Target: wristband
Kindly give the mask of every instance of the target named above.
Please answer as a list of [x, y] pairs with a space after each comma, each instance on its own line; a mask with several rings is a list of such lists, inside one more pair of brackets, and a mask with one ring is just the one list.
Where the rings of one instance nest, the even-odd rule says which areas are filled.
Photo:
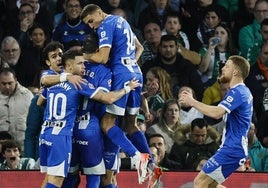
[[60, 73], [60, 82], [64, 82], [67, 81], [67, 74], [66, 73], [62, 73], [61, 75]]
[[127, 95], [131, 90], [130, 86], [126, 85], [125, 84], [124, 88], [126, 92]]

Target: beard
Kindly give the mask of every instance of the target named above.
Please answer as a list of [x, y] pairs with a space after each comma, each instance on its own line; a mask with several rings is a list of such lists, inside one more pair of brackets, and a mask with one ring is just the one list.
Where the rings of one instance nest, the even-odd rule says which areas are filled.
[[229, 83], [231, 79], [227, 77], [221, 75], [219, 79], [220, 82], [223, 83]]
[[170, 61], [174, 60], [176, 57], [176, 53], [175, 55], [168, 57], [162, 55], [161, 58], [164, 60], [169, 62]]

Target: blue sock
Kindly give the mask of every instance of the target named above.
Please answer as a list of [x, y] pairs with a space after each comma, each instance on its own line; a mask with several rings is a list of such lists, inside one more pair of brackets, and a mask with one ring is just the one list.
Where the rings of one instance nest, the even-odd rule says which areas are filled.
[[108, 130], [107, 134], [106, 134], [109, 139], [112, 140], [113, 143], [121, 147], [123, 151], [130, 155], [130, 156], [134, 156], [137, 149], [135, 147], [129, 140], [125, 135], [121, 129], [117, 126], [114, 126]]
[[[150, 154], [150, 151], [148, 143], [144, 134], [142, 131], [138, 131], [134, 133], [129, 137], [134, 146], [142, 153], [146, 153]], [[152, 155], [149, 160], [149, 163], [153, 162], [153, 160]]]
[[100, 175], [86, 175], [86, 183], [87, 181], [86, 186], [86, 188], [99, 188], [100, 184]]
[[45, 188], [60, 188], [55, 185], [48, 182], [47, 181]]
[[64, 179], [63, 184], [61, 188], [70, 188], [70, 187], [74, 188], [78, 187], [78, 186], [80, 182], [80, 178], [79, 174], [74, 174], [76, 175], [72, 174], [68, 174], [68, 176]]
[[101, 188], [115, 188], [113, 184], [108, 184], [110, 185], [106, 185]]

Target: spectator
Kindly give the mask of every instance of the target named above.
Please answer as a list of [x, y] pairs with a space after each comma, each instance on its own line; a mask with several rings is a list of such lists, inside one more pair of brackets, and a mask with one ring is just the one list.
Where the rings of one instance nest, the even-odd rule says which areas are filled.
[[20, 60], [16, 67], [17, 72], [16, 72], [18, 80], [24, 87], [26, 87], [31, 90], [35, 89], [38, 90], [40, 85], [40, 83], [39, 79], [41, 70], [45, 67], [42, 57], [42, 51], [46, 44], [46, 34], [44, 28], [40, 25], [36, 25], [29, 29], [30, 40], [31, 42], [29, 47], [27, 47], [23, 48], [21, 53]]
[[171, 8], [168, 0], [152, 0], [154, 1], [150, 1], [148, 5], [142, 10], [139, 16], [139, 20], [137, 26], [142, 31], [147, 23], [152, 21], [160, 24], [161, 28], [163, 28], [163, 20], [166, 14], [170, 11], [171, 11]]
[[166, 151], [168, 155], [174, 142], [174, 140], [175, 132], [178, 130], [181, 125], [179, 119], [180, 113], [179, 115], [180, 107], [178, 103], [175, 99], [170, 99], [166, 101], [165, 101], [164, 105], [162, 108], [159, 118], [158, 123], [155, 124], [148, 128], [146, 132], [147, 135], [150, 135], [158, 133], [162, 135], [163, 135], [164, 138], [166, 143]]
[[146, 128], [145, 118], [143, 114], [138, 114], [137, 117], [137, 124], [140, 130], [144, 133], [146, 132], [147, 126]]
[[165, 34], [173, 35], [177, 37], [178, 44], [182, 44], [180, 45], [187, 49], [190, 49], [190, 44], [188, 38], [188, 37], [182, 30], [182, 24], [181, 24], [179, 12], [169, 11], [166, 16], [164, 18], [164, 22], [163, 20], [164, 27], [162, 31], [162, 35], [167, 35]]
[[257, 135], [258, 139], [262, 144], [264, 147], [268, 148], [268, 126], [266, 126], [268, 121], [268, 111], [265, 111], [261, 116], [257, 122], [256, 126], [257, 130]]
[[20, 45], [21, 48], [29, 47], [31, 42], [30, 39], [29, 33], [29, 29], [33, 27], [33, 26], [37, 24], [36, 17], [36, 15], [34, 11], [34, 7], [31, 4], [25, 3], [20, 6], [18, 16], [18, 22], [13, 26], [11, 26], [15, 28], [13, 29], [12, 27], [11, 35], [15, 37], [18, 41]]
[[121, 16], [130, 23], [131, 28], [132, 30], [135, 34], [140, 43], [142, 44], [144, 41], [141, 31], [136, 27], [135, 26], [135, 25], [131, 23], [133, 22], [130, 22], [130, 21], [125, 10], [121, 8], [116, 8], [112, 10], [111, 13], [113, 15], [117, 15]]
[[[181, 105], [180, 112], [180, 122], [182, 125], [187, 124], [191, 124], [192, 121], [197, 118], [203, 118], [204, 115], [196, 109], [192, 107], [189, 107]], [[178, 94], [177, 93], [177, 98], [179, 98], [180, 93], [184, 91], [188, 91], [188, 92], [192, 93], [193, 97], [196, 99], [195, 93], [194, 92], [192, 88], [185, 86], [184, 86], [180, 88]], [[179, 99], [178, 100], [179, 102]]]
[[182, 5], [181, 11], [183, 16], [182, 19], [182, 23], [184, 26], [184, 30], [188, 37], [191, 45], [191, 50], [198, 52], [202, 46], [200, 46], [200, 42], [197, 37], [196, 34], [197, 28], [198, 30], [198, 26], [202, 21], [203, 17], [204, 19], [206, 9], [210, 6], [217, 7], [218, 10], [220, 10], [221, 14], [222, 21], [228, 21], [229, 19], [228, 12], [222, 7], [217, 4], [217, 0], [204, 0], [200, 1], [192, 0], [186, 0]]
[[[50, 8], [48, 11], [47, 7], [45, 6], [49, 6], [49, 2], [45, 2], [45, 3], [38, 0], [17, 0], [17, 6], [19, 9], [21, 5], [27, 3], [33, 6], [34, 7], [35, 17], [35, 21], [43, 26], [44, 26], [45, 31], [47, 34], [48, 39], [50, 39], [51, 36], [51, 32], [53, 28], [53, 24], [54, 10]], [[47, 4], [44, 6], [41, 4]]]
[[168, 34], [176, 36], [178, 41], [177, 40], [179, 47], [178, 52], [180, 52], [184, 58], [192, 62], [192, 63], [196, 65], [200, 64], [201, 59], [198, 53], [195, 52], [190, 50], [189, 51], [190, 47], [189, 41], [187, 36], [182, 30], [181, 22], [180, 21], [180, 17], [178, 12], [171, 11], [165, 16], [164, 21], [164, 28], [162, 32], [162, 35]]
[[159, 150], [159, 162], [158, 164], [162, 169], [167, 170], [180, 170], [181, 168], [181, 164], [177, 162], [170, 159], [167, 152], [167, 146], [164, 138], [161, 134], [157, 133], [156, 133], [149, 136], [148, 141], [150, 147], [154, 146], [155, 147]]
[[36, 160], [39, 158], [39, 135], [41, 130], [41, 126], [43, 122], [44, 113], [45, 107], [43, 106], [38, 106], [37, 103], [38, 95], [36, 95], [32, 100], [30, 105], [26, 121], [25, 139], [24, 142], [24, 156], [32, 158]]
[[257, 60], [255, 64], [251, 67], [250, 72], [248, 77], [246, 78], [245, 83], [249, 88], [253, 96], [253, 105], [256, 115], [257, 119], [259, 119], [263, 112], [267, 110], [263, 104], [263, 99], [265, 95], [265, 90], [268, 86], [268, 54], [267, 56], [268, 50], [268, 41], [265, 41], [262, 46], [261, 51]]
[[216, 26], [222, 21], [222, 18], [220, 10], [219, 11], [218, 6], [208, 6], [205, 10], [205, 14], [203, 18], [198, 26], [197, 33], [196, 33], [199, 40], [201, 44], [200, 48], [203, 47], [207, 47], [209, 44], [209, 40], [214, 34]]
[[[202, 102], [209, 105], [213, 105], [217, 106], [222, 99], [224, 99], [224, 98], [226, 94], [229, 89], [229, 83], [221, 83], [218, 79], [214, 84], [206, 89], [203, 96]], [[223, 119], [223, 118], [216, 119], [208, 117], [209, 116], [204, 116], [204, 117], [209, 125], [212, 125], [220, 134], [221, 135], [223, 134], [223, 130], [225, 126], [225, 122]]]
[[252, 168], [255, 169], [256, 172], [268, 172], [268, 148], [264, 148], [259, 141], [256, 136], [255, 131], [256, 133], [255, 126], [252, 122], [248, 134], [248, 139], [249, 157], [250, 163]]
[[254, 7], [257, 0], [239, 0], [239, 9], [233, 13], [233, 16], [231, 17], [232, 33], [232, 34], [234, 41], [235, 46], [238, 47], [238, 35], [241, 28], [254, 22]]
[[157, 121], [159, 114], [160, 111], [164, 104], [167, 99], [173, 98], [171, 87], [171, 80], [169, 75], [165, 70], [160, 67], [153, 67], [149, 69], [149, 70], [146, 74], [146, 80], [145, 91], [144, 95], [148, 101], [148, 105], [150, 112], [153, 116], [153, 122], [150, 123], [152, 123]]
[[6, 131], [0, 131], [0, 165], [4, 160], [4, 158], [2, 154], [2, 143], [7, 140], [11, 140], [12, 138], [12, 136]]
[[218, 0], [218, 4], [226, 9], [227, 13], [228, 11], [231, 18], [234, 13], [235, 12], [239, 9], [239, 0]]
[[13, 140], [7, 140], [3, 142], [2, 147], [2, 153], [5, 159], [3, 163], [0, 164], [0, 170], [27, 170], [34, 169], [35, 165], [35, 160], [31, 158], [21, 158], [21, 151], [22, 153], [21, 147], [19, 143]]
[[177, 40], [175, 36], [171, 35], [163, 35], [160, 42], [159, 49], [156, 57], [150, 61], [146, 62], [142, 67], [143, 74], [146, 74], [148, 70], [152, 67], [156, 66], [160, 66], [168, 72], [171, 77], [171, 80], [173, 93], [177, 93], [178, 89], [183, 86], [189, 86], [195, 91], [197, 99], [201, 101], [204, 89], [200, 76], [195, 67], [192, 63], [182, 57], [181, 53], [178, 53], [178, 49]]
[[0, 104], [3, 108], [0, 108], [0, 131], [8, 131], [12, 135], [13, 139], [20, 143], [22, 147], [21, 154], [23, 154], [24, 149], [23, 144], [25, 136], [26, 124], [26, 119], [31, 100], [34, 97], [30, 90], [20, 85], [17, 80], [15, 72], [10, 68], [3, 68], [0, 72]]
[[158, 51], [158, 46], [159, 46], [162, 34], [161, 33], [161, 28], [159, 24], [155, 22], [150, 22], [146, 24], [143, 30], [144, 39], [145, 39], [144, 43], [142, 43], [144, 50], [140, 58], [140, 64], [141, 66], [145, 63], [153, 59], [156, 55]]
[[15, 68], [14, 67], [18, 62], [21, 54], [21, 50], [20, 46], [18, 42], [14, 37], [10, 36], [6, 36], [2, 41], [1, 43], [1, 47], [2, 61], [5, 65], [6, 68], [7, 64], [9, 67]]
[[268, 18], [268, 2], [265, 0], [257, 0], [254, 9], [254, 22], [249, 25], [245, 26], [240, 30], [238, 40], [239, 48], [241, 52], [241, 55], [246, 58], [249, 59], [250, 64], [253, 65], [256, 61], [257, 56], [249, 58], [248, 58], [251, 52], [251, 48], [257, 45], [261, 46], [263, 42], [262, 36], [260, 32], [260, 25], [262, 21], [266, 18]]
[[[202, 58], [201, 62], [199, 66], [199, 70], [202, 76], [202, 80], [206, 87], [207, 87], [214, 83], [217, 79], [219, 75], [220, 71], [220, 67], [221, 63], [225, 63], [229, 56], [236, 54], [237, 54], [234, 47], [231, 34], [231, 29], [228, 25], [224, 23], [220, 23], [219, 25], [215, 27], [215, 31], [213, 35], [209, 40], [208, 47], [203, 47], [200, 51]], [[218, 43], [212, 41], [216, 39], [217, 39], [218, 37]]]
[[65, 3], [65, 14], [62, 18], [62, 23], [57, 26], [54, 30], [52, 34], [52, 40], [54, 41], [58, 41], [64, 45], [64, 50], [67, 50], [73, 46], [78, 44], [82, 45], [83, 40], [85, 39], [86, 35], [92, 32], [92, 29], [85, 24], [80, 18], [80, 14], [83, 7], [83, 4], [78, 0], [66, 0]]
[[197, 118], [191, 122], [191, 129], [190, 133], [189, 138], [184, 144], [180, 145], [179, 146], [176, 142], [173, 146], [170, 153], [170, 158], [175, 161], [181, 163], [184, 170], [195, 170], [195, 168], [194, 164], [199, 157], [202, 156], [207, 156], [208, 158], [212, 156], [217, 150], [219, 146], [217, 142], [214, 141], [208, 144], [205, 144], [205, 140], [206, 140], [208, 136], [207, 137], [208, 126], [206, 122], [203, 118]]

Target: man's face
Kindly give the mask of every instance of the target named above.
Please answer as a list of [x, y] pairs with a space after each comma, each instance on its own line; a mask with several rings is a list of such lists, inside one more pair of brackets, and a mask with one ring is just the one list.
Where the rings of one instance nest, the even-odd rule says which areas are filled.
[[83, 22], [93, 29], [96, 30], [100, 25], [103, 20], [104, 19], [102, 14], [100, 10], [97, 10], [91, 14], [88, 14], [83, 20]]
[[17, 168], [18, 162], [19, 164], [20, 156], [20, 152], [18, 148], [17, 147], [15, 148], [7, 148], [3, 154], [3, 155], [6, 160], [9, 167], [12, 168], [12, 167]]
[[3, 44], [1, 51], [2, 51], [2, 53], [4, 62], [5, 61], [11, 66], [15, 66], [17, 63], [19, 59], [21, 52], [20, 48], [18, 43], [14, 42], [10, 42]]
[[178, 47], [175, 42], [176, 41], [163, 41], [159, 46], [159, 51], [161, 55], [161, 59], [162, 58], [167, 61], [171, 61], [173, 59], [177, 56], [178, 48]]
[[160, 26], [156, 25], [158, 24], [152, 23], [147, 24], [144, 28], [144, 39], [150, 44], [159, 44], [161, 39], [162, 33]]
[[35, 13], [31, 7], [29, 6], [24, 6], [20, 8], [19, 13], [19, 20], [22, 21], [26, 19], [30, 26], [32, 26], [36, 15], [35, 14]]
[[70, 70], [73, 75], [77, 75], [81, 76], [85, 74], [85, 67], [84, 62], [85, 60], [83, 56], [76, 56], [74, 60], [70, 60], [70, 61], [74, 61], [70, 64]]
[[268, 18], [268, 3], [266, 2], [259, 2], [259, 3], [255, 5], [254, 12], [254, 16], [258, 23], [260, 23], [266, 18]]
[[150, 146], [150, 151], [155, 163], [155, 165], [159, 165], [160, 161], [160, 159], [158, 153], [158, 149], [157, 148], [152, 146], [151, 148]]
[[223, 67], [222, 69], [222, 73], [220, 77], [220, 79], [219, 77], [221, 83], [229, 83], [231, 80], [233, 76], [234, 70], [234, 66], [231, 60], [227, 60], [227, 61]]
[[8, 72], [7, 74], [3, 74], [3, 72], [0, 76], [0, 90], [2, 94], [8, 96], [12, 95], [16, 88], [17, 82], [17, 80], [15, 79], [13, 74]]
[[58, 73], [59, 73], [63, 70], [62, 59], [63, 52], [62, 49], [59, 48], [55, 50], [48, 53], [48, 60], [46, 60], [46, 64], [50, 67], [50, 69]]
[[207, 137], [207, 129], [208, 128], [204, 127], [201, 129], [197, 126], [195, 126], [193, 130], [192, 130], [190, 134], [190, 138], [191, 142], [196, 144], [199, 145], [204, 144], [205, 141]]
[[70, 20], [75, 19], [79, 17], [82, 9], [79, 1], [77, 0], [70, 0], [66, 5], [65, 11], [67, 15]]
[[166, 151], [166, 145], [163, 138], [161, 137], [152, 137], [149, 141], [149, 146], [155, 146], [157, 149], [158, 147], [158, 149], [160, 153], [159, 157], [160, 159], [160, 161], [162, 161], [165, 155]]
[[268, 67], [268, 43], [264, 43], [261, 50], [260, 56], [262, 63], [265, 67]]
[[263, 40], [264, 41], [268, 40], [268, 25], [264, 25], [260, 28], [262, 29], [260, 30]]

